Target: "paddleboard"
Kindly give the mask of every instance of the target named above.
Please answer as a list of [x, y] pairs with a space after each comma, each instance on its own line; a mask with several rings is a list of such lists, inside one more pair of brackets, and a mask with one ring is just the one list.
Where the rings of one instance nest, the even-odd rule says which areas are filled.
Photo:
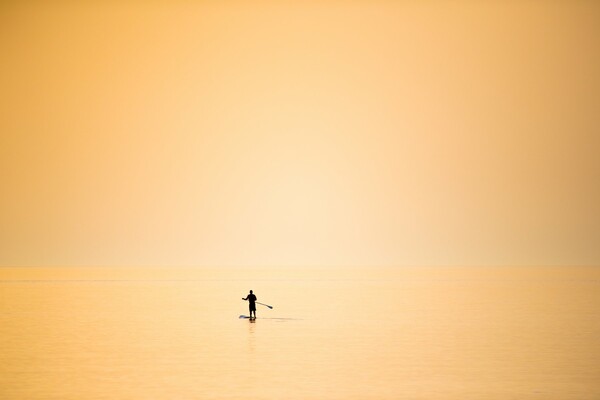
[[[299, 320], [301, 319], [293, 318], [287, 318], [265, 317], [261, 317], [261, 320], [271, 320], [286, 321]], [[255, 317], [252, 317], [245, 315], [241, 315], [240, 314], [239, 319], [249, 319], [253, 320], [258, 318]]]

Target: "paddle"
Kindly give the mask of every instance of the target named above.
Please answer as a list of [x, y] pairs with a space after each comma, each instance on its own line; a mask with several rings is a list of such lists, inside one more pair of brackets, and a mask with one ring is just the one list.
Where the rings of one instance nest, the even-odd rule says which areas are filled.
[[[268, 305], [263, 303], [257, 302], [254, 303], [258, 304], [268, 307], [269, 309], [273, 309], [273, 306]], [[248, 300], [245, 299], [241, 299], [246, 301]]]
[[269, 309], [273, 309], [273, 306], [268, 305], [263, 303], [257, 302], [255, 303], [260, 304], [269, 308]]

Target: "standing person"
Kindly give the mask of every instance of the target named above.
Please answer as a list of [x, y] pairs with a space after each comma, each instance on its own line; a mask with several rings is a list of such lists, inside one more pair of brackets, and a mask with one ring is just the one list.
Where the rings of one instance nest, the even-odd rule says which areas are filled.
[[249, 306], [250, 318], [252, 318], [254, 312], [254, 318], [256, 318], [256, 305], [255, 303], [257, 299], [258, 298], [254, 295], [252, 290], [250, 290], [249, 293], [246, 298], [241, 299], [249, 301]]

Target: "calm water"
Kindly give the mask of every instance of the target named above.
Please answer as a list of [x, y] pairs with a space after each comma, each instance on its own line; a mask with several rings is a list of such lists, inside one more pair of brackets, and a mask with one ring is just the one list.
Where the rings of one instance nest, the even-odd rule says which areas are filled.
[[[58, 399], [399, 399], [600, 399], [600, 268], [532, 268], [268, 269], [0, 268], [0, 398], [13, 400]], [[247, 312], [247, 304], [241, 300], [252, 288], [260, 301], [274, 306], [273, 311], [259, 305], [256, 322], [237, 318]]]

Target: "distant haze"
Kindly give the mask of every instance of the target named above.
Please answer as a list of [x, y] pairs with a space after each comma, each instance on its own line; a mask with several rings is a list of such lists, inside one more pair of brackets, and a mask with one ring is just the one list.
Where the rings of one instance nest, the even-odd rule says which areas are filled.
[[0, 266], [38, 265], [312, 265], [600, 265], [600, 2], [566, 1], [333, 1], [95, 2], [86, 5], [63, 2], [6, 2], [0, 7]]

